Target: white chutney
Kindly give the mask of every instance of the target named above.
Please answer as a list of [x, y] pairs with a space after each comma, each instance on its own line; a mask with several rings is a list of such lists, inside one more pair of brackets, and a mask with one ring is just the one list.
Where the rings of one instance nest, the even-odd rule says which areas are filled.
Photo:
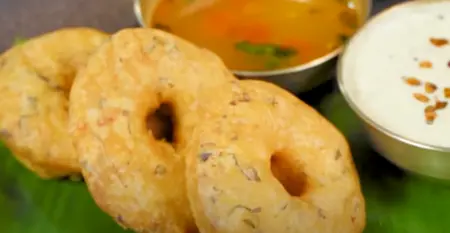
[[[450, 87], [450, 44], [439, 46], [430, 42], [431, 38], [448, 39], [450, 42], [450, 1], [437, 1], [422, 3], [408, 3], [399, 5], [389, 9], [377, 16], [358, 32], [349, 43], [341, 61], [341, 81], [348, 96], [361, 112], [377, 124], [394, 133], [410, 140], [424, 144], [450, 148], [450, 104], [444, 108], [436, 111], [436, 118], [432, 124], [426, 122], [424, 115], [425, 106], [435, 103], [436, 99], [443, 102], [450, 101], [450, 99], [445, 97], [444, 89]], [[415, 77], [423, 82], [431, 82], [437, 86], [437, 90], [431, 94], [425, 92], [424, 85], [413, 86], [406, 83], [403, 77]], [[422, 93], [430, 99], [429, 104], [419, 101], [413, 97], [414, 93]], [[420, 66], [424, 61], [432, 64], [432, 68], [425, 68]]]

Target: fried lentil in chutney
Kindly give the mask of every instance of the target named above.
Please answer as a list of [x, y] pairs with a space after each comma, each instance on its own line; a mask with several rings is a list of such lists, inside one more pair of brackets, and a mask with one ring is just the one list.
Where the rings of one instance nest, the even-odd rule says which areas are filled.
[[355, 9], [353, 0], [161, 0], [156, 7], [150, 25], [153, 27], [168, 31], [214, 52], [219, 55], [230, 69], [254, 71], [279, 69], [291, 67], [303, 64], [330, 53], [341, 45], [350, 36], [355, 32], [361, 22]]

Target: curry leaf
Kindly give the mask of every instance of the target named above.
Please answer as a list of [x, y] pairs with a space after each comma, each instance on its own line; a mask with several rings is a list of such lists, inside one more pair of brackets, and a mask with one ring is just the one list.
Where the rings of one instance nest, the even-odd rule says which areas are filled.
[[235, 48], [240, 51], [253, 55], [269, 55], [273, 54], [275, 50], [274, 46], [263, 44], [253, 44], [247, 41], [244, 41], [236, 43]]
[[297, 50], [294, 48], [279, 45], [275, 44], [261, 44], [253, 43], [246, 41], [242, 41], [235, 44], [235, 48], [240, 51], [247, 53], [247, 54], [263, 56], [273, 56], [279, 58], [287, 58], [293, 56], [297, 54]]
[[297, 50], [293, 48], [287, 47], [281, 47], [277, 48], [274, 55], [279, 58], [285, 58], [293, 56], [297, 54]]

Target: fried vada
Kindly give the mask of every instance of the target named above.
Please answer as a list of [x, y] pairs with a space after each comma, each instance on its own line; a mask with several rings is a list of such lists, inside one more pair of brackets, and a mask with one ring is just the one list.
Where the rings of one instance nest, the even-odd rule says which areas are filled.
[[[178, 148], [188, 142], [191, 132], [198, 121], [195, 113], [199, 102], [198, 93], [234, 78], [217, 56], [207, 50], [199, 48], [177, 37], [158, 30], [142, 29], [125, 29], [114, 34], [110, 41], [101, 46], [88, 62], [86, 68], [78, 74], [70, 94], [70, 130], [88, 188], [98, 206], [114, 218], [121, 226], [140, 232], [169, 233], [196, 232], [197, 228], [193, 220], [186, 194], [184, 166], [184, 158], [177, 152]], [[173, 123], [173, 140], [158, 140], [155, 133], [148, 129], [148, 120], [160, 108], [165, 108], [162, 115], [169, 115]]]
[[365, 225], [365, 203], [361, 193], [359, 181], [346, 140], [329, 122], [313, 109], [286, 91], [272, 84], [260, 81], [232, 81], [218, 88], [202, 92], [202, 119], [191, 135], [189, 144], [181, 152], [186, 158], [186, 171], [188, 195], [197, 225], [201, 233], [248, 233], [252, 232], [267, 233], [361, 233]]
[[89, 28], [67, 28], [48, 33], [28, 40], [13, 47], [0, 56], [0, 138], [20, 162], [43, 178], [50, 178], [75, 174], [80, 172], [77, 158], [70, 138], [67, 131], [68, 97], [73, 80], [78, 70], [85, 65], [88, 58], [108, 37], [105, 33]]

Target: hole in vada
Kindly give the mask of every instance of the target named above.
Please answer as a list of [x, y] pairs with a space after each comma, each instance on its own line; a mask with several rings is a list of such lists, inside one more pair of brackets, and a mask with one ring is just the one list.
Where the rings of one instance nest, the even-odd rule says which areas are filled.
[[157, 110], [147, 116], [147, 129], [152, 133], [153, 137], [157, 140], [165, 141], [172, 144], [174, 141], [174, 122], [173, 107], [167, 103], [163, 103]]
[[302, 170], [300, 166], [296, 166], [297, 163], [290, 156], [283, 154], [274, 154], [271, 158], [271, 169], [272, 173], [275, 177], [282, 185], [287, 192], [292, 196], [301, 196], [306, 190], [306, 183], [307, 179], [305, 174]]

